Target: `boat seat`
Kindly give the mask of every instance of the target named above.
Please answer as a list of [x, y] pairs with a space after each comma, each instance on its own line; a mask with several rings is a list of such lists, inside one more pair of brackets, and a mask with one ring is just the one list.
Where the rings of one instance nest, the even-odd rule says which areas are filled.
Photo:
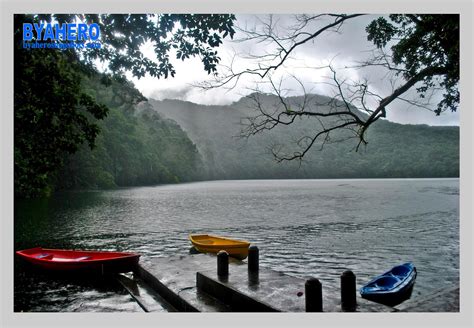
[[394, 273], [389, 273], [389, 276], [394, 278], [398, 280], [401, 280], [405, 277], [401, 276], [392, 274]]
[[374, 283], [374, 287], [380, 290], [389, 290], [391, 289], [398, 284], [400, 280], [394, 277], [390, 276], [382, 276]]
[[69, 258], [56, 257], [55, 256], [54, 261], [59, 262], [76, 262], [89, 259], [92, 257], [90, 256], [81, 256], [83, 257]]
[[90, 259], [92, 257], [90, 256], [82, 256], [84, 257], [79, 257], [75, 259], [74, 260], [78, 261]]
[[201, 239], [197, 241], [200, 242], [198, 243], [209, 245], [215, 244], [215, 241], [211, 239]]
[[400, 266], [393, 268], [392, 273], [393, 275], [398, 276], [404, 276], [410, 271], [409, 268], [408, 268], [404, 266]]

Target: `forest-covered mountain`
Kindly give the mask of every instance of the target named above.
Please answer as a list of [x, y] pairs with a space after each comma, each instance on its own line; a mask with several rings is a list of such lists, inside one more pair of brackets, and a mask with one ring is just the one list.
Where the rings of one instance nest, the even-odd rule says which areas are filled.
[[[96, 141], [96, 147], [92, 150], [85, 144], [73, 155], [66, 155], [63, 166], [56, 176], [55, 189], [97, 188], [101, 189], [123, 186], [149, 185], [211, 179], [324, 178], [459, 177], [459, 127], [433, 127], [425, 125], [405, 125], [382, 121], [376, 122], [369, 131], [367, 147], [362, 147], [358, 152], [354, 152], [355, 140], [327, 144], [321, 149], [315, 146], [301, 163], [297, 161], [277, 163], [269, 151], [270, 146], [310, 132], [314, 126], [312, 120], [301, 120], [292, 126], [280, 127], [246, 139], [239, 138], [242, 118], [255, 115], [249, 98], [244, 98], [228, 106], [206, 106], [178, 100], [144, 100], [135, 106], [136, 98], [143, 97], [129, 82], [114, 81], [106, 87], [97, 76], [85, 78], [84, 87], [87, 93], [109, 108], [107, 118], [95, 121], [101, 129]], [[276, 100], [272, 96], [261, 96], [267, 106]], [[301, 99], [294, 97], [290, 102], [296, 103]], [[337, 134], [331, 138], [338, 140]], [[341, 130], [338, 137], [343, 138]]]
[[196, 180], [202, 175], [202, 164], [199, 153], [184, 131], [174, 121], [164, 118], [158, 113], [145, 101], [135, 106], [136, 98], [145, 99], [128, 81], [114, 81], [106, 87], [102, 82], [99, 74], [91, 78], [84, 78], [83, 85], [84, 91], [109, 108], [107, 116], [102, 120], [94, 120], [100, 129], [93, 151], [85, 143], [74, 155], [66, 155], [63, 167], [57, 174], [55, 189], [99, 188], [100, 189], [121, 186], [150, 185], [164, 183], [171, 183]]
[[[438, 127], [423, 125], [403, 125], [380, 120], [371, 127], [368, 133], [368, 145], [355, 151], [356, 139], [326, 144], [322, 150], [317, 145], [306, 155], [302, 163], [297, 161], [277, 163], [269, 151], [269, 147], [311, 133], [314, 129], [315, 120], [302, 119], [292, 125], [273, 129], [261, 134], [242, 139], [237, 137], [240, 133], [242, 119], [255, 114], [248, 98], [243, 98], [228, 106], [206, 106], [178, 100], [149, 101], [157, 113], [174, 120], [184, 129], [202, 156], [204, 164], [204, 179], [298, 178], [374, 178], [459, 177], [459, 128], [450, 126]], [[262, 104], [270, 106], [272, 102], [278, 103], [274, 96], [264, 95]], [[332, 140], [344, 139], [344, 130], [332, 135]], [[302, 98], [294, 96], [289, 102], [297, 103]]]

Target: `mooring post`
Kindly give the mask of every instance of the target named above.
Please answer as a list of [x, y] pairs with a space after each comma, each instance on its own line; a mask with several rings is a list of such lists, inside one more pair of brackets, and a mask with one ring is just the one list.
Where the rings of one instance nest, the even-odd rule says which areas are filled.
[[356, 276], [352, 271], [348, 270], [342, 273], [341, 278], [341, 305], [342, 311], [347, 312], [355, 312], [357, 304], [356, 297]]
[[305, 286], [305, 302], [306, 312], [323, 312], [322, 286], [319, 280], [315, 278], [311, 278], [306, 281]]
[[228, 276], [229, 272], [229, 256], [227, 252], [223, 250], [222, 250], [218, 252], [217, 257], [217, 273], [218, 277], [220, 277], [224, 278]]
[[253, 245], [251, 245], [248, 250], [248, 271], [251, 272], [255, 273], [259, 271], [259, 250], [257, 246]]

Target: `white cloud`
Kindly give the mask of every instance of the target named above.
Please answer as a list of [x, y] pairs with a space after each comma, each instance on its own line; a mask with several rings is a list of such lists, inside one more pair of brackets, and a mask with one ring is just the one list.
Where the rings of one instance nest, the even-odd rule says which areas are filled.
[[[363, 16], [346, 22], [338, 33], [330, 33], [322, 35], [315, 40], [300, 47], [272, 77], [278, 81], [283, 78], [285, 87], [288, 91], [288, 95], [302, 94], [301, 86], [289, 74], [296, 76], [304, 85], [306, 92], [310, 92], [331, 95], [331, 89], [325, 83], [330, 72], [315, 68], [331, 63], [337, 70], [338, 77], [352, 81], [368, 80], [371, 90], [383, 97], [387, 95], [393, 87], [383, 71], [376, 68], [370, 68], [362, 70], [348, 67], [352, 67], [359, 61], [370, 56], [370, 51], [375, 48], [371, 42], [367, 41], [365, 28], [375, 16]], [[204, 91], [193, 86], [203, 81], [209, 81], [210, 76], [205, 72], [199, 57], [184, 61], [174, 60], [176, 74], [174, 78], [160, 79], [152, 78], [148, 76], [139, 80], [132, 78], [137, 88], [147, 97], [156, 99], [175, 98], [202, 104], [228, 104], [251, 92], [257, 82], [262, 91], [266, 92], [270, 91], [269, 85], [263, 84], [261, 79], [253, 75], [242, 76], [235, 88], [231, 90], [215, 89]], [[433, 125], [459, 125], [459, 113], [444, 113], [440, 116], [436, 116], [431, 111], [414, 107], [405, 102], [399, 101], [392, 104], [387, 112], [387, 118], [392, 121], [403, 123], [421, 123]], [[222, 64], [229, 65], [232, 61], [234, 69], [238, 70], [256, 66], [263, 63], [257, 61], [244, 58], [247, 54], [264, 54], [272, 51], [272, 46], [268, 43], [257, 43], [253, 41], [241, 42], [225, 40], [223, 45], [218, 49]], [[260, 22], [265, 16], [238, 15], [237, 25], [248, 28]], [[285, 32], [284, 28], [290, 26], [292, 21], [292, 15], [277, 15], [272, 18], [279, 21], [278, 31]], [[148, 56], [152, 56], [153, 50], [151, 46], [146, 46], [143, 51]], [[240, 39], [243, 34], [237, 33], [234, 39]], [[416, 96], [415, 92], [411, 93], [411, 97]]]

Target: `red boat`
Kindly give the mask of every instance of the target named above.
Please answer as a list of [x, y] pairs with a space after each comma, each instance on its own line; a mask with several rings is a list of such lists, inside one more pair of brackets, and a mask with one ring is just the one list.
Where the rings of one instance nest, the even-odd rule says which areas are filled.
[[84, 271], [100, 273], [112, 273], [133, 271], [138, 263], [140, 255], [132, 253], [124, 252], [98, 251], [66, 250], [52, 249], [48, 249], [38, 247], [15, 252], [25, 260], [34, 265], [43, 269], [49, 270], [66, 271]]

